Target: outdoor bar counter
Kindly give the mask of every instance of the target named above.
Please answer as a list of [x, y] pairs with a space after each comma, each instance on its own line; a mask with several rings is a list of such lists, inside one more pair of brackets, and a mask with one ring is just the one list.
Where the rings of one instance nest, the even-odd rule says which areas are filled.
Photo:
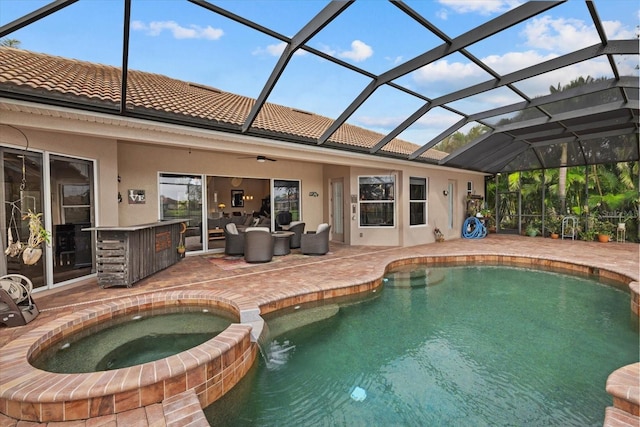
[[130, 287], [136, 282], [154, 273], [170, 266], [178, 262], [182, 256], [177, 250], [184, 227], [185, 219], [175, 219], [146, 224], [127, 226], [103, 226], [86, 228], [82, 231], [96, 231], [96, 265], [98, 285], [103, 288], [113, 286], [123, 286]]

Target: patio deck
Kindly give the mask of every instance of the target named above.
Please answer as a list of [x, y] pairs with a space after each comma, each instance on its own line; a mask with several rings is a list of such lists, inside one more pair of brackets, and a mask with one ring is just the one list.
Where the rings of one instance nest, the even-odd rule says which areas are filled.
[[[222, 268], [207, 255], [187, 257], [180, 262], [135, 284], [133, 288], [116, 288], [100, 289], [95, 279], [60, 290], [37, 293], [34, 297], [41, 314], [32, 322], [24, 327], [0, 329], [0, 347], [18, 338], [26, 332], [60, 317], [95, 304], [163, 290], [204, 289], [218, 293], [223, 296], [257, 306], [280, 308], [278, 302], [312, 292], [329, 296], [340, 293], [339, 289], [360, 284], [377, 282], [385, 272], [385, 267], [395, 260], [425, 257], [442, 257], [446, 260], [477, 261], [500, 263], [518, 259], [518, 265], [547, 266], [565, 262], [575, 264], [577, 268], [617, 278], [625, 277], [630, 281], [640, 281], [639, 261], [640, 257], [640, 245], [629, 243], [600, 243], [491, 234], [485, 239], [459, 239], [438, 243], [409, 247], [376, 247], [332, 245], [330, 254], [318, 257], [306, 257], [295, 254], [280, 258], [276, 262], [231, 268]], [[71, 426], [90, 426], [106, 425], [119, 426], [184, 425], [185, 417], [194, 416], [193, 404], [186, 404], [176, 413], [167, 414], [167, 404], [163, 407], [158, 405], [90, 420], [49, 424]], [[38, 425], [44, 424], [18, 422], [0, 414], [0, 427]], [[203, 417], [199, 418], [197, 408], [193, 425], [208, 425]], [[193, 403], [193, 396], [186, 395], [185, 400]], [[637, 384], [637, 377], [632, 379], [632, 386]], [[174, 398], [170, 404], [176, 407]]]

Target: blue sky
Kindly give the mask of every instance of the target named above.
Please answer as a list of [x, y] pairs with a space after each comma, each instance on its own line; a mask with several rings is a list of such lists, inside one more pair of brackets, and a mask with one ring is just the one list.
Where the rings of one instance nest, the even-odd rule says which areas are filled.
[[[284, 47], [281, 42], [183, 0], [133, 0], [129, 67], [207, 85], [254, 98], [258, 96]], [[358, 0], [312, 39], [307, 45], [375, 74], [379, 74], [441, 44], [441, 40], [388, 2], [381, 0]], [[599, 42], [584, 1], [570, 0], [547, 12], [469, 47], [468, 51], [503, 75]], [[122, 57], [122, 2], [114, 0], [82, 0], [7, 37], [20, 40], [23, 49], [118, 66]], [[294, 56], [268, 99], [272, 102], [336, 118], [371, 80], [309, 53], [300, 52]], [[407, 4], [452, 39], [522, 3], [518, 0], [406, 0]], [[252, 20], [290, 38], [326, 5], [327, 1], [301, 0], [210, 1], [234, 13]], [[431, 98], [489, 79], [488, 75], [460, 54], [453, 54], [397, 79], [396, 83]], [[349, 119], [350, 123], [386, 134], [425, 103], [419, 99], [388, 87], [381, 87]], [[628, 39], [637, 37], [640, 14], [638, 2], [631, 0], [597, 0], [595, 5], [609, 39]], [[603, 58], [518, 83], [517, 88], [532, 97], [548, 94], [550, 85], [565, 84], [579, 76], [612, 76], [607, 61]], [[442, 109], [433, 109], [399, 137], [422, 145], [461, 117]], [[449, 105], [468, 114], [521, 100], [508, 89], [496, 89], [490, 93]], [[48, 3], [40, 0], [1, 0], [0, 5], [0, 24], [4, 25]], [[616, 58], [622, 75], [638, 75], [636, 55]]]

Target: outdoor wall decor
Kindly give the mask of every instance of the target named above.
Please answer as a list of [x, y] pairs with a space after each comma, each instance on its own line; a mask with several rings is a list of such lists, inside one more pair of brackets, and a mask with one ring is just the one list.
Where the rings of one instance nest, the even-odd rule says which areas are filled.
[[145, 204], [146, 200], [145, 195], [145, 190], [133, 189], [129, 189], [128, 192], [128, 203], [131, 204]]
[[231, 190], [231, 206], [234, 207], [244, 207], [244, 191], [242, 190]]

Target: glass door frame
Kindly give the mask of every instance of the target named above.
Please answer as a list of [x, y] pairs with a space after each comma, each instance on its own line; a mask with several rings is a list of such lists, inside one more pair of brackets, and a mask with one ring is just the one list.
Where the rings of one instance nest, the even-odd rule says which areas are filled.
[[[42, 213], [42, 224], [53, 239], [53, 217], [51, 197], [51, 175], [52, 171], [50, 165], [51, 159], [65, 159], [82, 161], [91, 163], [92, 171], [92, 177], [91, 181], [93, 200], [93, 219], [95, 224], [99, 224], [99, 198], [97, 166], [97, 160], [89, 158], [30, 148], [26, 149], [24, 147], [7, 144], [2, 147], [3, 151], [8, 149], [12, 152], [26, 152], [30, 155], [39, 156], [40, 163], [40, 202]], [[42, 258], [43, 266], [43, 276], [42, 285], [34, 288], [34, 293], [57, 288], [95, 277], [95, 258], [92, 254], [92, 266], [89, 274], [58, 282], [55, 282], [54, 269], [54, 245], [51, 241], [49, 244], [43, 244], [43, 254]], [[6, 225], [7, 217], [4, 209], [0, 217], [3, 229]], [[1, 254], [4, 258], [2, 266], [3, 271], [8, 271], [7, 255]], [[3, 185], [1, 192], [3, 203], [8, 201]], [[2, 240], [6, 248], [7, 230], [3, 230]], [[4, 175], [4, 159], [2, 155], [2, 172]], [[92, 234], [92, 252], [94, 245], [94, 238]], [[26, 241], [23, 235], [21, 240]]]

